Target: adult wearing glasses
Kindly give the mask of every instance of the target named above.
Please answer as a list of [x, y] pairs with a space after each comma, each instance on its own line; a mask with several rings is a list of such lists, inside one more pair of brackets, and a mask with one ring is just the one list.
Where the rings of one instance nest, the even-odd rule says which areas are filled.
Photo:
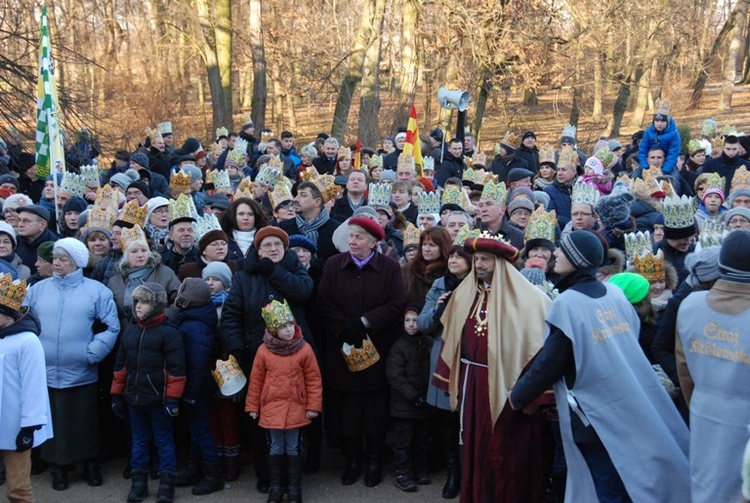
[[47, 241], [58, 241], [58, 236], [48, 229], [50, 217], [50, 213], [47, 209], [37, 205], [26, 205], [18, 208], [17, 226], [18, 236], [18, 245], [16, 249], [16, 253], [21, 259], [23, 265], [27, 266], [32, 274], [36, 273], [37, 248], [43, 243]]

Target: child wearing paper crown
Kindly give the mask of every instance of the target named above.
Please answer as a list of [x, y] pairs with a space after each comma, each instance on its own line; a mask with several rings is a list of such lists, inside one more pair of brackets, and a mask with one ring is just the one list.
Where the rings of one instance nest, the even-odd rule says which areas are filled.
[[270, 441], [269, 464], [270, 489], [268, 502], [282, 502], [282, 484], [287, 475], [289, 503], [302, 502], [300, 483], [302, 468], [300, 432], [302, 427], [310, 423], [322, 411], [322, 379], [315, 355], [310, 345], [303, 339], [301, 329], [297, 324], [288, 304], [274, 300], [261, 310], [267, 328], [264, 334], [264, 344], [259, 348], [252, 368], [245, 406], [245, 411], [254, 419], [260, 417], [259, 426], [269, 430]]

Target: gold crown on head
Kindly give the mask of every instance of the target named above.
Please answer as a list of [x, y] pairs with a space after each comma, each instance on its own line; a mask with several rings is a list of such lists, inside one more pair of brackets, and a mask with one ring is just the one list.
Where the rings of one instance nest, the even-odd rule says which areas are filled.
[[486, 167], [487, 155], [482, 152], [477, 152], [471, 159], [472, 165]]
[[691, 156], [700, 150], [704, 150], [705, 152], [705, 146], [702, 144], [700, 140], [696, 139], [691, 139], [688, 143], [688, 152]]
[[343, 188], [335, 184], [335, 177], [329, 174], [325, 174], [310, 181], [318, 188], [322, 196], [324, 204], [336, 198]]
[[582, 180], [578, 180], [572, 187], [571, 205], [578, 204], [588, 204], [594, 207], [599, 200], [601, 194], [599, 192], [592, 184], [587, 183]]
[[220, 127], [216, 129], [216, 133], [215, 134], [216, 140], [218, 140], [222, 137], [228, 137], [229, 132], [227, 128], [225, 127]]
[[615, 154], [610, 150], [608, 146], [604, 146], [597, 151], [594, 156], [600, 160], [605, 168], [609, 168], [613, 164], [615, 160]]
[[86, 187], [100, 187], [100, 171], [98, 167], [94, 165], [85, 165], [80, 168], [80, 175], [82, 179], [83, 183]]
[[172, 124], [170, 121], [166, 121], [157, 124], [157, 128], [160, 134], [163, 135], [168, 135], [172, 134]]
[[268, 187], [269, 189], [273, 189], [283, 174], [277, 169], [268, 164], [263, 164], [258, 174], [255, 179], [255, 183], [261, 186]]
[[670, 115], [671, 108], [671, 104], [669, 99], [657, 99], [655, 103], [655, 107], [654, 114]]
[[136, 224], [133, 228], [123, 228], [121, 232], [120, 240], [122, 247], [123, 251], [127, 250], [130, 245], [135, 242], [141, 242], [147, 246], [147, 239], [145, 233], [140, 225]]
[[115, 214], [111, 208], [94, 205], [92, 208], [87, 211], [86, 228], [102, 228], [111, 230], [115, 220]]
[[288, 186], [284, 183], [277, 183], [272, 191], [268, 192], [268, 195], [271, 206], [274, 210], [281, 204], [285, 202], [291, 201], [293, 198], [291, 191]]
[[460, 229], [453, 241], [453, 245], [455, 245], [463, 247], [465, 241], [471, 238], [475, 238], [480, 237], [481, 233], [480, 229], [472, 229], [468, 223], [465, 223]]
[[666, 280], [666, 275], [664, 267], [664, 257], [661, 249], [655, 255], [650, 252], [635, 256], [633, 260], [633, 266], [636, 273], [646, 278], [649, 282], [662, 281]]
[[403, 245], [404, 249], [410, 246], [418, 246], [420, 238], [420, 230], [410, 222], [408, 222], [406, 227], [403, 231]]
[[74, 173], [66, 171], [63, 174], [61, 182], [57, 192], [74, 194], [75, 195], [83, 196], [86, 187], [82, 177]]
[[369, 337], [363, 340], [361, 349], [344, 343], [342, 347], [342, 352], [348, 368], [350, 372], [357, 372], [368, 368], [376, 363], [380, 360], [380, 356]]
[[[378, 154], [374, 154], [370, 156], [368, 164], [369, 169], [371, 170], [374, 168], [383, 166], [382, 160], [382, 156]], [[425, 169], [427, 169], [426, 166]]]
[[198, 214], [197, 210], [191, 197], [181, 193], [177, 199], [169, 200], [169, 219], [170, 223], [180, 219], [190, 219], [195, 220]]
[[430, 156], [425, 156], [423, 159], [423, 171], [425, 171], [429, 170], [434, 171], [435, 169], [435, 165], [434, 167], [435, 162], [434, 158]]
[[27, 291], [27, 284], [25, 280], [13, 280], [10, 274], [2, 273], [0, 276], [0, 304], [13, 310], [18, 312], [21, 308]]
[[218, 219], [214, 214], [208, 213], [202, 217], [198, 216], [195, 221], [191, 223], [194, 233], [196, 242], [199, 242], [203, 236], [212, 231], [217, 230], [221, 231], [222, 229]]
[[370, 206], [389, 207], [392, 194], [392, 187], [390, 184], [376, 183], [370, 183], [368, 191], [368, 205]]
[[163, 141], [163, 137], [157, 126], [157, 128], [152, 129], [148, 127], [144, 130], [146, 134], [150, 140], [151, 144], [153, 144], [160, 140]]
[[659, 198], [663, 198], [665, 194], [663, 189], [659, 183], [654, 177], [644, 174], [644, 178], [639, 178], [634, 181], [632, 185], [631, 191], [635, 197], [646, 202], [650, 201], [654, 197]]
[[450, 187], [447, 189], [443, 190], [441, 200], [441, 206], [449, 204], [457, 205], [463, 208], [465, 207], [464, 194], [463, 190], [456, 187]]
[[627, 260], [632, 261], [634, 260], [636, 256], [652, 252], [652, 246], [650, 232], [646, 231], [640, 231], [642, 232], [630, 233], [626, 233], [624, 236], [624, 241]]
[[172, 174], [170, 181], [169, 188], [172, 190], [180, 192], [189, 192], [191, 189], [191, 178], [190, 174], [186, 171], [182, 169]]
[[107, 183], [106, 185], [98, 189], [95, 201], [95, 206], [98, 206], [111, 209], [116, 213], [119, 203], [119, 198], [117, 190]]
[[415, 162], [414, 158], [411, 154], [407, 154], [401, 153], [398, 157], [397, 165], [397, 169], [415, 169]]
[[148, 212], [148, 205], [139, 206], [138, 200], [134, 199], [123, 206], [119, 219], [134, 225], [144, 226]]
[[503, 139], [501, 140], [500, 145], [515, 148], [519, 145], [520, 139], [520, 134], [510, 131], [508, 131], [505, 135]]
[[303, 181], [309, 181], [311, 182], [317, 178], [321, 176], [317, 170], [314, 166], [309, 166], [305, 172], [300, 175]]
[[253, 188], [254, 190], [254, 185], [249, 177], [244, 177], [241, 181], [234, 195], [234, 200], [242, 198], [254, 199], [254, 195]]
[[241, 168], [245, 166], [246, 158], [246, 151], [235, 146], [235, 148], [227, 153], [226, 160], [232, 164], [237, 166]]
[[713, 138], [716, 134], [718, 129], [718, 124], [713, 118], [709, 118], [704, 120], [701, 126], [701, 135], [709, 138]]
[[750, 173], [745, 166], [740, 166], [735, 172], [732, 181], [730, 190], [730, 194], [735, 191], [741, 189], [750, 189]]
[[228, 172], [225, 170], [213, 170], [208, 172], [212, 178], [212, 182], [214, 186], [214, 190], [218, 193], [231, 193], [231, 184]]
[[695, 225], [694, 210], [692, 198], [685, 195], [678, 197], [668, 197], [664, 199], [662, 212], [664, 217], [664, 226], [671, 229], [681, 229], [691, 227]]
[[495, 201], [501, 204], [506, 204], [507, 190], [505, 183], [501, 181], [499, 182], [490, 181], [484, 185], [483, 190], [481, 195], [481, 199], [490, 199]]
[[530, 217], [524, 235], [526, 243], [533, 239], [543, 239], [555, 243], [555, 231], [557, 223], [556, 211], [546, 212], [542, 206], [538, 206]]
[[701, 246], [702, 248], [706, 248], [714, 246], [721, 246], [726, 232], [726, 224], [721, 220], [705, 219], [699, 225], [700, 230], [699, 235]]
[[272, 154], [267, 164], [272, 168], [275, 169], [281, 173], [283, 172], [283, 163], [281, 159], [280, 155], [276, 155]]
[[347, 158], [351, 159], [352, 157], [352, 153], [351, 148], [343, 146], [341, 146], [338, 151], [337, 156], [337, 158]]
[[274, 300], [262, 308], [261, 311], [262, 317], [269, 332], [274, 333], [284, 324], [290, 322], [295, 323], [296, 321], [292, 312], [286, 300], [282, 303], [277, 300]]
[[704, 186], [704, 190], [710, 188], [719, 188], [723, 193], [725, 186], [725, 178], [720, 176], [718, 173], [713, 172], [709, 174], [707, 178]]
[[566, 144], [560, 151], [558, 162], [558, 167], [565, 167], [573, 169], [577, 168], [580, 162], [580, 159], [577, 151], [570, 146]]
[[440, 200], [438, 194], [435, 192], [428, 193], [426, 192], [421, 192], [418, 196], [418, 214], [422, 215], [423, 214], [439, 215], [440, 205]]
[[556, 164], [556, 160], [554, 147], [550, 144], [545, 144], [540, 147], [539, 152], [539, 164], [548, 163], [554, 165]]
[[724, 141], [723, 137], [719, 136], [717, 136], [711, 140], [712, 149], [712, 153], [719, 154], [723, 151], [724, 145]]
[[261, 134], [261, 142], [264, 143], [268, 143], [271, 138], [272, 140], [273, 134], [271, 131], [263, 131]]

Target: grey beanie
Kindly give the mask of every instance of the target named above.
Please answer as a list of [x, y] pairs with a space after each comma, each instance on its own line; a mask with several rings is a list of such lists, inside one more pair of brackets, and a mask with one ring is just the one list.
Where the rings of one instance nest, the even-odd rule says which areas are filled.
[[383, 170], [380, 176], [380, 182], [386, 181], [390, 181], [394, 183], [396, 182], [396, 172], [392, 170]]
[[545, 272], [538, 268], [524, 268], [520, 270], [521, 275], [522, 275], [531, 283], [538, 286], [543, 285], [546, 280]]
[[735, 190], [731, 192], [727, 198], [727, 203], [726, 205], [728, 208], [732, 208], [735, 198], [740, 195], [747, 197], [750, 197], [750, 189], [740, 188]]
[[202, 272], [202, 279], [205, 280], [210, 277], [214, 277], [220, 280], [224, 285], [227, 288], [231, 287], [232, 281], [232, 271], [226, 263], [218, 261], [214, 261], [205, 266]]
[[594, 233], [583, 230], [577, 230], [563, 235], [560, 241], [560, 247], [566, 257], [575, 268], [582, 269], [592, 267], [598, 267], [602, 264], [604, 256], [604, 250], [601, 240]]
[[133, 181], [129, 176], [123, 173], [115, 173], [110, 179], [110, 184], [115, 184], [119, 187], [125, 192], [127, 188]]
[[147, 155], [141, 152], [135, 152], [130, 156], [129, 160], [137, 164], [143, 168], [149, 169], [149, 160]]
[[361, 217], [366, 217], [376, 221], [378, 220], [378, 215], [377, 211], [373, 208], [369, 206], [362, 206], [356, 209], [353, 213], [352, 218]]
[[717, 280], [720, 276], [718, 261], [721, 248], [717, 246], [705, 248], [690, 254], [685, 258], [685, 266], [691, 277], [695, 279], [694, 283], [709, 283]]
[[185, 164], [180, 168], [190, 174], [191, 178], [191, 184], [202, 178], [202, 173], [200, 169], [196, 166], [192, 164]]
[[750, 221], [750, 208], [741, 207], [737, 207], [731, 209], [725, 213], [724, 218], [725, 223], [728, 224], [731, 218], [738, 215], [743, 217], [749, 221]]
[[546, 192], [542, 191], [534, 191], [533, 193], [535, 202], [541, 202], [546, 210], [550, 202], [550, 198], [548, 194]]

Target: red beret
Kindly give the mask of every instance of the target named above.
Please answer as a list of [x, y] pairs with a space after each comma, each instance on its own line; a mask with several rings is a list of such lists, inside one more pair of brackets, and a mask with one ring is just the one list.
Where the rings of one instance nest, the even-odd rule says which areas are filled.
[[363, 217], [357, 217], [349, 220], [348, 225], [351, 226], [358, 226], [365, 230], [369, 234], [374, 237], [379, 241], [385, 239], [385, 234], [382, 228], [379, 223], [369, 218]]
[[425, 177], [420, 177], [417, 181], [423, 185], [425, 189], [426, 192], [431, 192], [435, 191], [435, 189], [434, 185], [431, 180]]
[[464, 244], [465, 250], [472, 254], [476, 252], [485, 252], [510, 261], [515, 261], [518, 257], [519, 251], [514, 247], [497, 239], [483, 237], [467, 239]]
[[289, 247], [289, 238], [287, 233], [281, 229], [277, 227], [271, 226], [266, 226], [257, 231], [254, 238], [254, 244], [256, 249], [260, 248], [260, 244], [265, 238], [273, 236], [278, 237], [282, 242], [285, 250]]

